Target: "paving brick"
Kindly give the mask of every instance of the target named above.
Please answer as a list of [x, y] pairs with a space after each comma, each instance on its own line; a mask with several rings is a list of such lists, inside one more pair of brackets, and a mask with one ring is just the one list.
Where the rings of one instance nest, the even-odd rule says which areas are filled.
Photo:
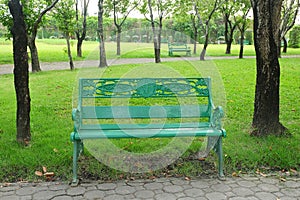
[[140, 190], [142, 191], [138, 191], [135, 193], [135, 197], [139, 199], [153, 199], [155, 195], [155, 193], [153, 191], [149, 190]]
[[206, 197], [210, 200], [226, 200], [226, 197], [223, 193], [219, 192], [214, 192], [206, 194]]

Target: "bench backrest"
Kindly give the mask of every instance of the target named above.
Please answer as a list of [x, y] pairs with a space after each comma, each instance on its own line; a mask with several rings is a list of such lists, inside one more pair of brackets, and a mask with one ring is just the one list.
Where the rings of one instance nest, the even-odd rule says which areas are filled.
[[171, 48], [175, 48], [173, 47], [178, 48], [187, 48], [188, 47], [187, 44], [183, 43], [168, 43], [168, 47]]
[[78, 110], [80, 110], [80, 124], [91, 123], [97, 124], [97, 122], [86, 122], [89, 120], [112, 120], [106, 123], [114, 124], [119, 123], [132, 123], [132, 120], [139, 119], [147, 119], [156, 120], [160, 123], [164, 119], [172, 119], [174, 123], [179, 120], [186, 119], [205, 118], [209, 121], [211, 117], [212, 106], [210, 78], [132, 78], [128, 79], [104, 78], [99, 79], [79, 79], [79, 93]]

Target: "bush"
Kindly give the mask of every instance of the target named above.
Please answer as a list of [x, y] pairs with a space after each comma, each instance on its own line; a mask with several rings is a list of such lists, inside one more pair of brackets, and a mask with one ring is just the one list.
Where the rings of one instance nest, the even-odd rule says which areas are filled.
[[289, 47], [295, 48], [299, 48], [300, 46], [299, 47], [300, 39], [300, 26], [295, 26], [292, 30], [291, 32], [290, 30], [289, 39]]

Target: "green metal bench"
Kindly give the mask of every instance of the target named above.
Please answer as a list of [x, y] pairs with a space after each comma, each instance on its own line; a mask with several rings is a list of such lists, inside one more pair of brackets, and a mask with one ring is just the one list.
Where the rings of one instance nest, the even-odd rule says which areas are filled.
[[191, 51], [190, 47], [187, 46], [187, 44], [177, 43], [168, 43], [168, 47], [169, 51], [167, 52], [169, 52], [169, 56], [173, 56], [173, 52], [185, 52], [186, 54], [186, 56], [191, 56]]
[[[214, 149], [218, 156], [218, 174], [220, 178], [224, 177], [223, 171], [222, 138], [226, 136], [226, 132], [222, 127], [221, 119], [224, 115], [221, 106], [215, 108], [212, 101], [211, 86], [211, 82], [210, 78], [134, 78], [127, 79], [106, 78], [99, 79], [80, 79], [79, 84], [78, 107], [72, 111], [72, 116], [74, 123], [74, 130], [71, 134], [71, 140], [74, 144], [73, 155], [73, 185], [78, 185], [77, 166], [78, 157], [83, 150], [83, 140], [87, 139], [122, 138], [147, 138], [176, 137], [191, 137], [206, 136], [217, 141], [214, 145]], [[157, 119], [161, 119], [164, 123], [153, 123], [149, 124], [149, 121], [145, 123], [128, 123], [131, 119], [138, 120], [148, 120], [153, 118]], [[111, 105], [114, 100], [126, 99], [127, 105]], [[107, 120], [110, 122], [104, 123], [100, 123], [96, 120]], [[128, 104], [128, 98], [132, 102]], [[146, 99], [148, 103], [143, 104]], [[94, 122], [88, 122], [89, 120]]]

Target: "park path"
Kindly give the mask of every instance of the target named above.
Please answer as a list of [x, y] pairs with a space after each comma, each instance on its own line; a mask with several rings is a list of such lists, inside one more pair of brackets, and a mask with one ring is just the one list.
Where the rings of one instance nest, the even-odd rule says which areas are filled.
[[[125, 64], [133, 64], [150, 63], [154, 63], [154, 58], [118, 58], [116, 59], [108, 59], [107, 63], [110, 66]], [[69, 69], [69, 62], [43, 62], [42, 61], [41, 66], [42, 71], [54, 70], [58, 70]], [[74, 62], [75, 66], [75, 68], [94, 67], [98, 66], [100, 61], [96, 60], [86, 60], [84, 61], [76, 61]], [[162, 62], [167, 61], [179, 61], [183, 60], [190, 61], [195, 61], [199, 60], [199, 59], [198, 55], [197, 57], [173, 57], [161, 58]], [[12, 74], [13, 72], [13, 64], [6, 64], [4, 65], [0, 65], [0, 75], [3, 74]], [[212, 57], [206, 56], [205, 60], [210, 60], [231, 59], [238, 59], [238, 57], [234, 56], [217, 56], [219, 57], [214, 56]], [[300, 57], [300, 55], [284, 55], [286, 56], [282, 56], [282, 58], [291, 58]], [[255, 56], [244, 56], [245, 59], [251, 58], [255, 58]]]
[[[123, 64], [134, 64], [149, 63], [153, 62], [154, 64], [154, 58], [119, 58], [117, 59], [109, 59], [107, 62], [109, 66], [111, 66]], [[69, 62], [43, 62], [42, 61], [41, 66], [42, 71], [54, 70], [58, 70], [69, 69]], [[96, 60], [86, 60], [84, 61], [76, 61], [74, 62], [75, 68], [94, 67], [98, 66], [100, 61]], [[162, 62], [167, 61], [182, 61], [180, 60], [195, 61], [200, 59], [197, 57], [169, 57], [165, 58], [161, 58]], [[9, 74], [13, 73], [13, 64], [6, 64], [4, 65], [0, 65], [0, 74]], [[237, 57], [229, 56], [225, 56], [227, 57], [207, 57], [206, 60], [227, 59], [237, 59]], [[255, 58], [252, 56], [248, 56], [244, 58]]]
[[113, 182], [102, 183], [94, 181], [90, 182], [84, 182], [76, 187], [71, 187], [68, 183], [58, 182], [21, 183], [3, 184], [0, 183], [0, 200], [29, 199], [27, 200], [35, 199], [67, 200], [96, 199], [107, 200], [128, 199], [175, 200], [300, 200], [300, 177], [279, 178], [275, 176], [269, 177], [245, 175], [241, 177], [228, 177], [225, 181], [221, 181], [215, 178], [195, 178], [189, 179], [185, 178], [161, 178], [155, 179], [125, 180]]

